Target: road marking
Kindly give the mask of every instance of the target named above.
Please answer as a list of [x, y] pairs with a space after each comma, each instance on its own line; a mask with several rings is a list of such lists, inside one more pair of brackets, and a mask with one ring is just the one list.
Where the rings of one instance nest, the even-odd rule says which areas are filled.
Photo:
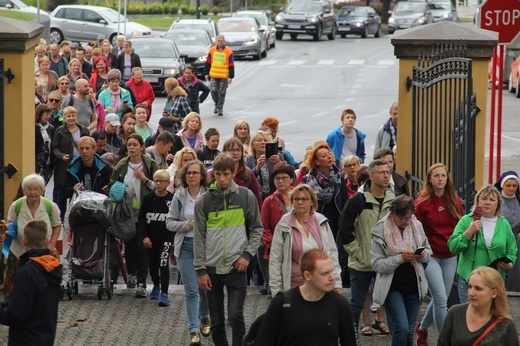
[[348, 65], [363, 65], [365, 62], [365, 60], [350, 60], [348, 63]]
[[321, 116], [329, 114], [328, 112], [320, 112], [318, 113], [317, 113], [313, 115], [309, 116], [312, 117], [321, 117]]
[[287, 65], [303, 65], [305, 62], [305, 60], [292, 60], [288, 62]]
[[520, 139], [511, 137], [506, 135], [502, 134], [502, 137], [513, 141], [520, 142]]
[[[280, 122], [280, 124], [278, 125], [282, 126], [286, 126], [293, 123], [298, 123], [301, 121], [294, 120], [290, 120], [292, 121]], [[287, 141], [286, 144], [287, 146]]]
[[395, 60], [380, 60], [378, 63], [378, 65], [391, 66], [395, 64]]
[[260, 62], [256, 65], [272, 65], [276, 63], [278, 61], [274, 60], [264, 60]]
[[334, 64], [335, 61], [333, 60], [321, 60], [316, 64], [321, 65], [330, 65]]

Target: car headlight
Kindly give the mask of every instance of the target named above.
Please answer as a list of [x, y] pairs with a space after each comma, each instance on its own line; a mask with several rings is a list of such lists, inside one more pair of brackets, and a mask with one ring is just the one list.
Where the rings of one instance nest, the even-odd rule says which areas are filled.
[[168, 75], [176, 75], [178, 73], [177, 70], [178, 69], [165, 69], [163, 74]]
[[390, 17], [388, 20], [388, 24], [394, 24], [395, 20], [394, 18]]
[[364, 25], [364, 23], [362, 22], [356, 22], [355, 25], [357, 28], [363, 27]]
[[444, 13], [442, 16], [442, 17], [447, 19], [449, 16], [449, 14], [448, 13]]
[[205, 56], [201, 56], [197, 58], [197, 60], [202, 62], [206, 62], [207, 58], [207, 55], [203, 55]]
[[258, 41], [258, 39], [256, 38], [245, 42], [245, 45], [256, 45]]
[[315, 23], [319, 21], [319, 18], [317, 17], [308, 17], [307, 20], [312, 23]]
[[284, 19], [285, 18], [281, 15], [277, 15], [275, 18], [275, 21], [279, 22], [277, 21], [283, 21]]
[[420, 25], [425, 24], [427, 20], [426, 21], [426, 17], [422, 16], [424, 17], [421, 17], [416, 20], [416, 24]]
[[132, 36], [136, 37], [137, 36], [143, 36], [143, 32], [132, 32]]

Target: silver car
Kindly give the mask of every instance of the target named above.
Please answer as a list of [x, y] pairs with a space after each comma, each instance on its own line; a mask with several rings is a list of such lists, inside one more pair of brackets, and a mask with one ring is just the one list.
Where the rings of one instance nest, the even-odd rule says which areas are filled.
[[51, 22], [50, 27], [50, 39], [51, 43], [59, 43], [64, 40], [83, 42], [87, 42], [96, 41], [99, 35], [103, 35], [111, 41], [112, 45], [116, 46], [118, 33], [122, 33], [129, 39], [139, 37], [152, 37], [152, 30], [148, 27], [134, 22], [128, 21], [125, 17], [114, 10], [106, 7], [82, 5], [60, 5], [50, 15]]
[[276, 30], [275, 23], [266, 11], [260, 10], [245, 10], [243, 11], [238, 11], [232, 16], [234, 17], [249, 18], [253, 18], [257, 19], [263, 29], [268, 36], [268, 48], [274, 48], [276, 44]]
[[220, 33], [224, 35], [226, 40], [226, 46], [232, 49], [235, 57], [253, 57], [253, 59], [258, 60], [267, 56], [267, 36], [264, 30], [260, 26], [259, 22], [253, 18], [240, 18], [232, 17], [230, 18], [223, 18], [217, 23]]

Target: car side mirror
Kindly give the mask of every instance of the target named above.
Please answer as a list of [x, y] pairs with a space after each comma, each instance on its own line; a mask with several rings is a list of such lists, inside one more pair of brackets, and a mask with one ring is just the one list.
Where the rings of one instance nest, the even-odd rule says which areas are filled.
[[368, 18], [374, 18], [374, 14], [373, 13], [369, 13]]
[[516, 53], [513, 51], [508, 51], [507, 54], [507, 56], [512, 57], [510, 58], [516, 59]]
[[264, 33], [265, 31], [265, 29], [263, 28], [259, 28], [259, 32], [260, 32]]
[[105, 24], [107, 24], [106, 20], [102, 19], [101, 20], [100, 18], [99, 23], [107, 25]]
[[329, 8], [325, 8], [324, 11], [324, 13], [331, 13], [331, 9]]
[[5, 7], [9, 9], [13, 9], [14, 8], [12, 4], [8, 3], [8, 5], [7, 3]]

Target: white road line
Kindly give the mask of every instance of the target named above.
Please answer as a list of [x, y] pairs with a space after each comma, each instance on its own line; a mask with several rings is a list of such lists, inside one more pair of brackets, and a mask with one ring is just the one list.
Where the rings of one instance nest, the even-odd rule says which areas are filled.
[[390, 66], [394, 65], [396, 61], [394, 60], [380, 60], [378, 63], [378, 65]]
[[321, 112], [317, 113], [313, 115], [309, 116], [312, 117], [320, 117], [324, 115], [326, 115], [329, 113], [327, 112]]
[[319, 60], [317, 64], [320, 65], [330, 65], [334, 64], [335, 60]]
[[276, 63], [278, 61], [274, 60], [264, 60], [260, 62], [256, 65], [272, 65]]
[[288, 62], [287, 65], [302, 65], [307, 61], [303, 60], [292, 60]]
[[506, 135], [503, 135], [502, 133], [502, 137], [513, 141], [520, 142], [520, 139], [511, 137]]
[[365, 62], [365, 60], [350, 60], [348, 63], [348, 65], [363, 65]]

